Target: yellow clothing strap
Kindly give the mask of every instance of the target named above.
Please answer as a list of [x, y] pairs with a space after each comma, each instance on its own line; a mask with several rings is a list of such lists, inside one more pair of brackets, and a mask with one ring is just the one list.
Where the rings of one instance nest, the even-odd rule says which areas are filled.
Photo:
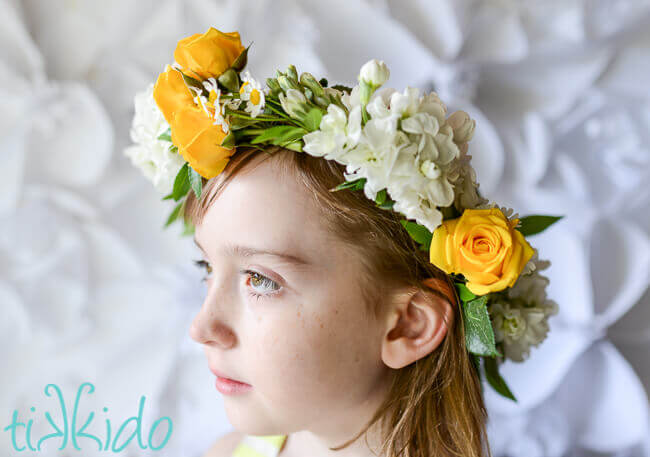
[[276, 457], [279, 453], [288, 435], [274, 435], [262, 436], [246, 435], [239, 443], [233, 452], [231, 457]]

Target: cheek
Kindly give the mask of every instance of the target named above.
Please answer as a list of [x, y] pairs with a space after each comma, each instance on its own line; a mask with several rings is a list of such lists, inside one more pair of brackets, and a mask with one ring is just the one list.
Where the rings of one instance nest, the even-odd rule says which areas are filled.
[[255, 377], [263, 395], [278, 408], [293, 408], [311, 412], [312, 408], [350, 405], [365, 398], [380, 372], [379, 348], [375, 348], [373, 332], [360, 310], [351, 307], [360, 305], [356, 302], [332, 306], [327, 313], [320, 313], [309, 306], [300, 305], [295, 307], [293, 313], [282, 316], [274, 316], [274, 320], [259, 324], [254, 350], [258, 364], [255, 368]]

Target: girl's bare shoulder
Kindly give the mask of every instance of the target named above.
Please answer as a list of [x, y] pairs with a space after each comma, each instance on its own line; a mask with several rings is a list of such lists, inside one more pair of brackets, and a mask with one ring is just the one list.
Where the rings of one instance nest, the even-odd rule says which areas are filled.
[[202, 457], [230, 457], [237, 445], [244, 436], [244, 434], [234, 430], [217, 439], [215, 443], [210, 447]]

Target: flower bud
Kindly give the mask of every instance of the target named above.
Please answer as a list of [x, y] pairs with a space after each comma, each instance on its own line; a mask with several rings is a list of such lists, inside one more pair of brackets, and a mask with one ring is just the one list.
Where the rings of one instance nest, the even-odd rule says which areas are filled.
[[290, 88], [286, 92], [286, 96], [283, 92], [279, 94], [279, 99], [283, 109], [289, 116], [295, 119], [302, 120], [308, 111], [309, 107], [306, 97], [301, 91]]
[[315, 96], [322, 97], [325, 92], [320, 84], [310, 73], [305, 72], [300, 75], [300, 84], [305, 87], [311, 90], [311, 91]]
[[279, 84], [275, 78], [267, 78], [266, 83], [269, 88], [271, 92], [271, 94], [277, 94], [283, 91]]
[[290, 78], [285, 75], [281, 75], [277, 77], [277, 80], [283, 91], [286, 92], [291, 89], [296, 89], [296, 90], [300, 89], [300, 86]]
[[476, 122], [468, 116], [470, 115], [463, 111], [456, 111], [449, 116], [447, 122], [452, 128], [454, 133], [453, 140], [456, 144], [460, 144], [468, 142], [473, 136]]
[[296, 67], [293, 65], [289, 65], [285, 74], [288, 77], [297, 84], [298, 82], [298, 77]]
[[383, 61], [379, 61], [375, 59], [372, 59], [362, 66], [358, 78], [360, 82], [363, 81], [376, 88], [384, 84], [388, 80], [390, 73], [388, 68]]

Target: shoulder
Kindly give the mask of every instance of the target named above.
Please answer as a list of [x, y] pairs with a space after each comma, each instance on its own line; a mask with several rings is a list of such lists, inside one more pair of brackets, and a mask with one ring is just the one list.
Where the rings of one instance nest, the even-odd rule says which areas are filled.
[[202, 457], [229, 457], [236, 447], [239, 442], [244, 438], [244, 434], [234, 430], [218, 438], [216, 441], [206, 452]]

